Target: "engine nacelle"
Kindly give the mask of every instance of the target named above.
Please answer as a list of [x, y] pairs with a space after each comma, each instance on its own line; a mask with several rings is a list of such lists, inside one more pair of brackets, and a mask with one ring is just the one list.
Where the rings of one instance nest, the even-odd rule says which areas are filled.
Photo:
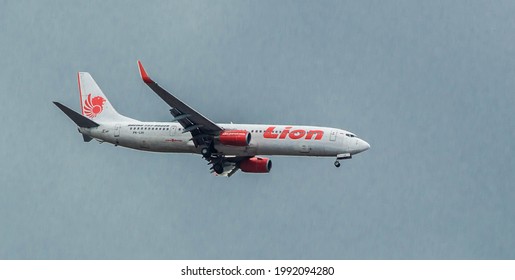
[[267, 158], [253, 157], [244, 160], [240, 162], [239, 168], [244, 172], [253, 173], [269, 173], [272, 167], [272, 161]]
[[244, 130], [225, 130], [220, 133], [219, 138], [219, 142], [224, 145], [237, 146], [248, 146], [251, 140], [251, 135], [248, 131]]

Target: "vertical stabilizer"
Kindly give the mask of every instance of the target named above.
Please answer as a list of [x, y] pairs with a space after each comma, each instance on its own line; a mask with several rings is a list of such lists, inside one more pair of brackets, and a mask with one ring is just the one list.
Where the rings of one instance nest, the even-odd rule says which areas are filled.
[[85, 72], [78, 72], [78, 82], [81, 104], [81, 114], [97, 122], [114, 122], [133, 121], [133, 119], [128, 118], [119, 114], [114, 108], [89, 73]]

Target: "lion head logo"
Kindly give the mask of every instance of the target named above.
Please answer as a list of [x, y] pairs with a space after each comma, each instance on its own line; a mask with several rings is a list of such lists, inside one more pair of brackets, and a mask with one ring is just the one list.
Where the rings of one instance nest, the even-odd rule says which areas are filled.
[[95, 117], [103, 111], [103, 106], [106, 100], [102, 97], [98, 96], [92, 98], [90, 93], [88, 95], [84, 105], [84, 114], [88, 117], [93, 118]]

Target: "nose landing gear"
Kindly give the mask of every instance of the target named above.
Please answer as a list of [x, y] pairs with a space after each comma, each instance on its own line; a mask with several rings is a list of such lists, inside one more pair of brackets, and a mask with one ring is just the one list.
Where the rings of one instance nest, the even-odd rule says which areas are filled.
[[347, 153], [343, 154], [338, 154], [336, 158], [336, 161], [334, 163], [335, 167], [339, 168], [340, 166], [340, 164], [339, 160], [350, 159], [352, 158], [352, 155], [350, 153]]

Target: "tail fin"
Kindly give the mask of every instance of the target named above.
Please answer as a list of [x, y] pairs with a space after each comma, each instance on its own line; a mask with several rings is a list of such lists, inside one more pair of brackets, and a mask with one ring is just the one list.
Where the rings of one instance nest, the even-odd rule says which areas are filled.
[[78, 81], [81, 104], [82, 115], [98, 122], [104, 122], [133, 121], [133, 120], [118, 113], [111, 104], [89, 73], [85, 72], [78, 72]]

